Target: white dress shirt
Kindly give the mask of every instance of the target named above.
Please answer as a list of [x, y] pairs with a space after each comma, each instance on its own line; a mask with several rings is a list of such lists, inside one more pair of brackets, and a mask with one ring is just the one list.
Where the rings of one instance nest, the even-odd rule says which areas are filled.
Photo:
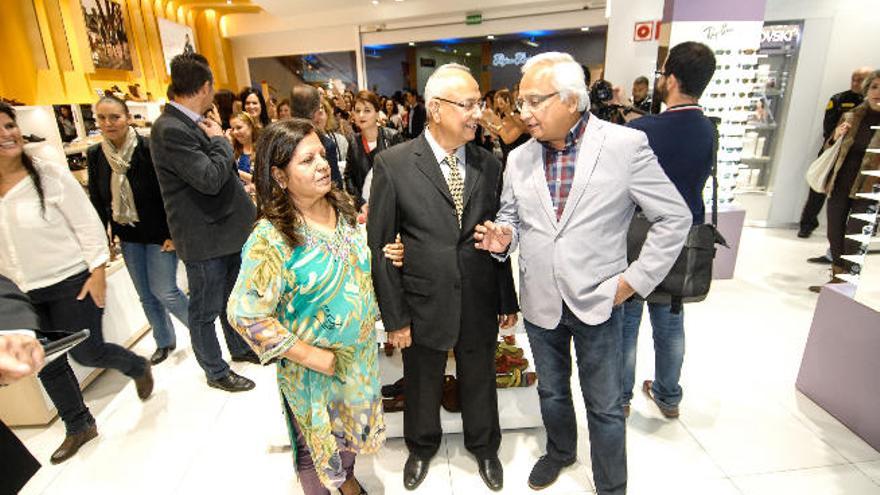
[[40, 177], [45, 199], [45, 213], [41, 210], [39, 197], [32, 179], [28, 175], [0, 198], [0, 273], [13, 281], [24, 292], [50, 286], [86, 270], [92, 271], [109, 260], [108, 238], [97, 214], [83, 189], [66, 166], [34, 159], [34, 164]]
[[[425, 130], [425, 136], [434, 154], [436, 159], [440, 166], [444, 179], [449, 180], [450, 166], [444, 161], [449, 154], [445, 150], [435, 139], [427, 127]], [[463, 182], [466, 177], [466, 159], [465, 144], [455, 150], [453, 154], [457, 157], [458, 167]]]

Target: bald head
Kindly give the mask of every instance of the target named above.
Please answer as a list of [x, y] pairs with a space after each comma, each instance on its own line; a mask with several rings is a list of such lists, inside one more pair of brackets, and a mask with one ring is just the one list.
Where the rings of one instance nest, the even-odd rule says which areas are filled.
[[432, 135], [443, 148], [450, 151], [474, 139], [476, 130], [481, 113], [480, 105], [481, 95], [478, 84], [466, 67], [456, 64], [447, 64], [437, 69], [428, 80], [425, 87], [425, 97], [430, 130]]
[[320, 107], [320, 95], [316, 88], [309, 85], [297, 85], [292, 89], [290, 101], [291, 103], [291, 113], [294, 118], [302, 118], [312, 120]]
[[851, 78], [851, 91], [861, 94], [862, 92], [862, 87], [864, 79], [873, 72], [873, 68], [867, 66], [863, 66], [853, 71]]

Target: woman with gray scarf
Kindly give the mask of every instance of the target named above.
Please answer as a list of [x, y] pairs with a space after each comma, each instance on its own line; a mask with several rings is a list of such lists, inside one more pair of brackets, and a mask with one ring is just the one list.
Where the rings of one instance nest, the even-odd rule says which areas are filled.
[[184, 324], [188, 324], [188, 300], [177, 286], [176, 277], [178, 261], [170, 235], [162, 198], [147, 139], [137, 134], [131, 126], [131, 116], [125, 102], [113, 96], [103, 96], [95, 106], [95, 118], [104, 138], [103, 142], [88, 149], [89, 196], [104, 225], [110, 225], [111, 237], [119, 237], [127, 269], [138, 293], [146, 316], [152, 328], [157, 348], [150, 360], [154, 365], [166, 359], [176, 346], [175, 332], [168, 314], [173, 315]]

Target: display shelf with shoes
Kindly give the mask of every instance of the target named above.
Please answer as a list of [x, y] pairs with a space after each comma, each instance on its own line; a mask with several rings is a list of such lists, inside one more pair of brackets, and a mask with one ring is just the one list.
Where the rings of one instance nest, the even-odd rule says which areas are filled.
[[[538, 427], [542, 425], [536, 382], [539, 378], [535, 373], [531, 351], [524, 334], [518, 334], [515, 339], [502, 342], [499, 346], [506, 349], [511, 355], [503, 359], [507, 364], [522, 365], [524, 360], [527, 364], [524, 369], [514, 368], [510, 375], [499, 377], [496, 373], [496, 381], [517, 383], [508, 387], [499, 387], [498, 396], [499, 421], [502, 430]], [[398, 438], [403, 436], [403, 410], [405, 403], [405, 385], [402, 381], [403, 369], [401, 353], [396, 351], [390, 358], [380, 351], [379, 356], [380, 380], [383, 385], [383, 405], [386, 409], [386, 434], [388, 438]], [[455, 376], [455, 359], [449, 359], [447, 363], [445, 383], [446, 387], [445, 400], [441, 400], [440, 422], [444, 433], [462, 433], [461, 413], [449, 411], [456, 408], [452, 390], [457, 390], [457, 382], [449, 379]], [[383, 345], [385, 340], [384, 328], [380, 321], [377, 325], [377, 340]], [[516, 327], [522, 332], [522, 322]], [[521, 351], [520, 357], [515, 357], [520, 353], [514, 347]]]

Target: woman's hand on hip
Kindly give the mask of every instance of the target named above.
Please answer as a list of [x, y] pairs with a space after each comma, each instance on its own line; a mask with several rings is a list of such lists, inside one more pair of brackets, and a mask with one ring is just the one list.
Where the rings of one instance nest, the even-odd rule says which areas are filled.
[[77, 297], [77, 300], [84, 300], [88, 294], [99, 308], [105, 308], [106, 283], [105, 268], [103, 265], [94, 270], [86, 281]]

